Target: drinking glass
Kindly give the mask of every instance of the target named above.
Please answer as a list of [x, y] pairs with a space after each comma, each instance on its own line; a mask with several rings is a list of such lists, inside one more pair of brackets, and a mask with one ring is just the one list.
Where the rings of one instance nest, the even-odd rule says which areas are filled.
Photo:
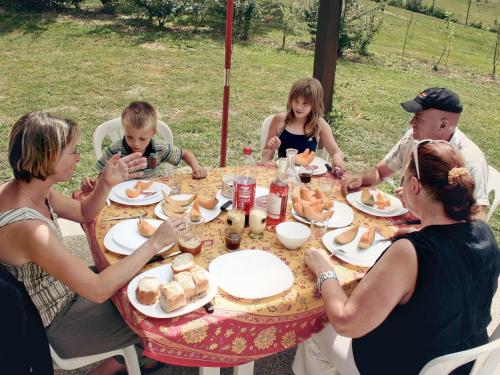
[[310, 220], [311, 238], [313, 238], [317, 240], [321, 240], [324, 234], [327, 232], [328, 228], [328, 223], [330, 218], [329, 218], [325, 220], [318, 220], [312, 219]]
[[299, 173], [301, 183], [304, 184], [310, 184], [311, 180], [314, 170], [313, 166], [308, 165], [300, 167], [300, 175]]
[[267, 221], [267, 212], [264, 208], [260, 207], [255, 207], [251, 209], [249, 219], [250, 234], [248, 235], [253, 239], [259, 239], [263, 237], [263, 233], [265, 229]]
[[327, 178], [321, 178], [319, 181], [318, 186], [318, 190], [319, 190], [327, 197], [328, 197], [332, 196], [333, 192], [333, 182], [331, 179]]
[[225, 226], [225, 245], [228, 250], [235, 250], [239, 249], [241, 241], [243, 231], [245, 223], [245, 216], [243, 211], [233, 209], [228, 211]]
[[203, 229], [204, 220], [202, 217], [202, 220], [197, 222], [193, 222], [188, 219], [185, 222], [185, 229], [179, 233], [178, 246], [180, 251], [184, 253], [190, 253], [194, 255], [198, 255], [201, 251], [202, 247]]
[[171, 191], [171, 195], [175, 195], [180, 194], [181, 190], [182, 180], [182, 174], [179, 170], [175, 169], [169, 169], [166, 171], [166, 175], [168, 178], [168, 186], [170, 187]]

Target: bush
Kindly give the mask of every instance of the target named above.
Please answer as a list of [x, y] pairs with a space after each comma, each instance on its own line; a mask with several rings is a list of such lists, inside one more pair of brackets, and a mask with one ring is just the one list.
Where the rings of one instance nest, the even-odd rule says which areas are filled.
[[442, 8], [429, 6], [422, 4], [422, 0], [408, 0], [404, 3], [403, 0], [388, 0], [387, 4], [397, 7], [409, 10], [415, 12], [428, 15], [436, 18], [443, 19], [448, 18], [457, 24], [458, 20], [451, 12], [446, 11]]
[[81, 3], [85, 0], [0, 0], [0, 4], [8, 9], [17, 10], [38, 10], [57, 9], [61, 9], [70, 5], [72, 5], [79, 9]]
[[[382, 19], [384, 3], [373, 8], [369, 11], [359, 6], [358, 0], [345, 0], [345, 4], [339, 33], [339, 43], [338, 54], [343, 57], [344, 51], [349, 50], [362, 55], [368, 55], [368, 48], [377, 32], [379, 31], [382, 24]], [[316, 25], [318, 8], [317, 3], [306, 10], [305, 15], [310, 33], [315, 37], [316, 33]]]
[[168, 21], [172, 21], [175, 17], [184, 12], [186, 5], [187, 0], [132, 0], [132, 4], [135, 5], [136, 10], [140, 13], [145, 15], [150, 21], [152, 23], [156, 21], [160, 27], [163, 27]]

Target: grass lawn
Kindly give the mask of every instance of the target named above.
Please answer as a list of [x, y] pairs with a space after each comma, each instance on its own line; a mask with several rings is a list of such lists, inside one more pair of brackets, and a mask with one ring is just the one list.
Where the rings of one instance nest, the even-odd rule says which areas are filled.
[[[468, 23], [469, 25], [473, 23], [481, 22], [483, 26], [493, 26], [495, 19], [500, 20], [500, 0], [472, 0], [469, 13]], [[465, 24], [465, 22], [469, 0], [434, 0], [434, 5], [436, 7], [452, 12], [457, 18], [459, 22]], [[423, 0], [423, 3], [431, 7], [433, 0]]]
[[[217, 166], [219, 159], [224, 50], [223, 36], [206, 33], [192, 33], [185, 30], [157, 31], [146, 28], [129, 18], [114, 19], [90, 13], [81, 16], [66, 14], [21, 15], [3, 12], [0, 16], [0, 175], [2, 182], [11, 176], [6, 159], [7, 141], [10, 127], [23, 113], [41, 108], [77, 120], [80, 125], [80, 144], [82, 159], [77, 168], [75, 181], [61, 185], [61, 189], [68, 191], [76, 188], [81, 177], [95, 174], [91, 135], [98, 124], [117, 116], [130, 101], [139, 99], [150, 101], [173, 131], [175, 144], [191, 149], [206, 166]], [[347, 166], [351, 171], [361, 171], [381, 159], [407, 128], [410, 117], [399, 107], [399, 102], [411, 98], [428, 86], [446, 86], [458, 92], [463, 100], [465, 110], [459, 125], [484, 151], [490, 164], [500, 170], [500, 148], [498, 142], [500, 108], [498, 104], [500, 84], [487, 76], [491, 69], [490, 55], [494, 34], [457, 25], [454, 46], [448, 65], [438, 72], [433, 72], [430, 65], [442, 46], [442, 21], [418, 14], [414, 33], [408, 45], [405, 62], [400, 59], [407, 11], [387, 6], [383, 27], [371, 48], [374, 55], [363, 63], [341, 60], [338, 64], [335, 103], [339, 121], [334, 127], [338, 142], [348, 157]], [[233, 50], [228, 164], [238, 163], [243, 146], [250, 145], [258, 151], [260, 122], [268, 115], [284, 109], [289, 88], [294, 80], [312, 73], [313, 51], [297, 47], [297, 41], [307, 41], [307, 36], [291, 38], [288, 51], [279, 50], [280, 33], [272, 30], [258, 34], [252, 44], [235, 44]], [[498, 213], [492, 222], [495, 232], [500, 234], [500, 221]]]

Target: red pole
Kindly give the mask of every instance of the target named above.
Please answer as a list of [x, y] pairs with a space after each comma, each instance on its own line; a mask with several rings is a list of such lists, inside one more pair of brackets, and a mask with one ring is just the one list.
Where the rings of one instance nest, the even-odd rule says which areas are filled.
[[232, 41], [232, 30], [233, 8], [233, 0], [227, 0], [226, 28], [225, 33], [225, 58], [224, 81], [223, 101], [222, 118], [221, 140], [220, 159], [220, 167], [225, 167], [226, 165], [227, 144], [228, 124], [229, 97], [230, 93], [230, 77], [231, 63]]

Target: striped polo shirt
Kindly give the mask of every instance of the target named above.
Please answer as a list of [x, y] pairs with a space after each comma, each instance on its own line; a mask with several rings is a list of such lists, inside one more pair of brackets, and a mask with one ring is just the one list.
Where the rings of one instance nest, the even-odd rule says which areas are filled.
[[[141, 178], [147, 179], [150, 178], [158, 177], [158, 168], [161, 163], [166, 162], [175, 166], [176, 166], [180, 163], [182, 156], [182, 149], [179, 148], [169, 143], [165, 143], [164, 141], [151, 139], [151, 140], [144, 153], [143, 156], [147, 158], [148, 162], [146, 169], [142, 170], [144, 173]], [[114, 155], [119, 152], [121, 153], [122, 157], [133, 153], [130, 147], [126, 142], [125, 137], [108, 147], [96, 164], [99, 171], [102, 172], [107, 161]]]

